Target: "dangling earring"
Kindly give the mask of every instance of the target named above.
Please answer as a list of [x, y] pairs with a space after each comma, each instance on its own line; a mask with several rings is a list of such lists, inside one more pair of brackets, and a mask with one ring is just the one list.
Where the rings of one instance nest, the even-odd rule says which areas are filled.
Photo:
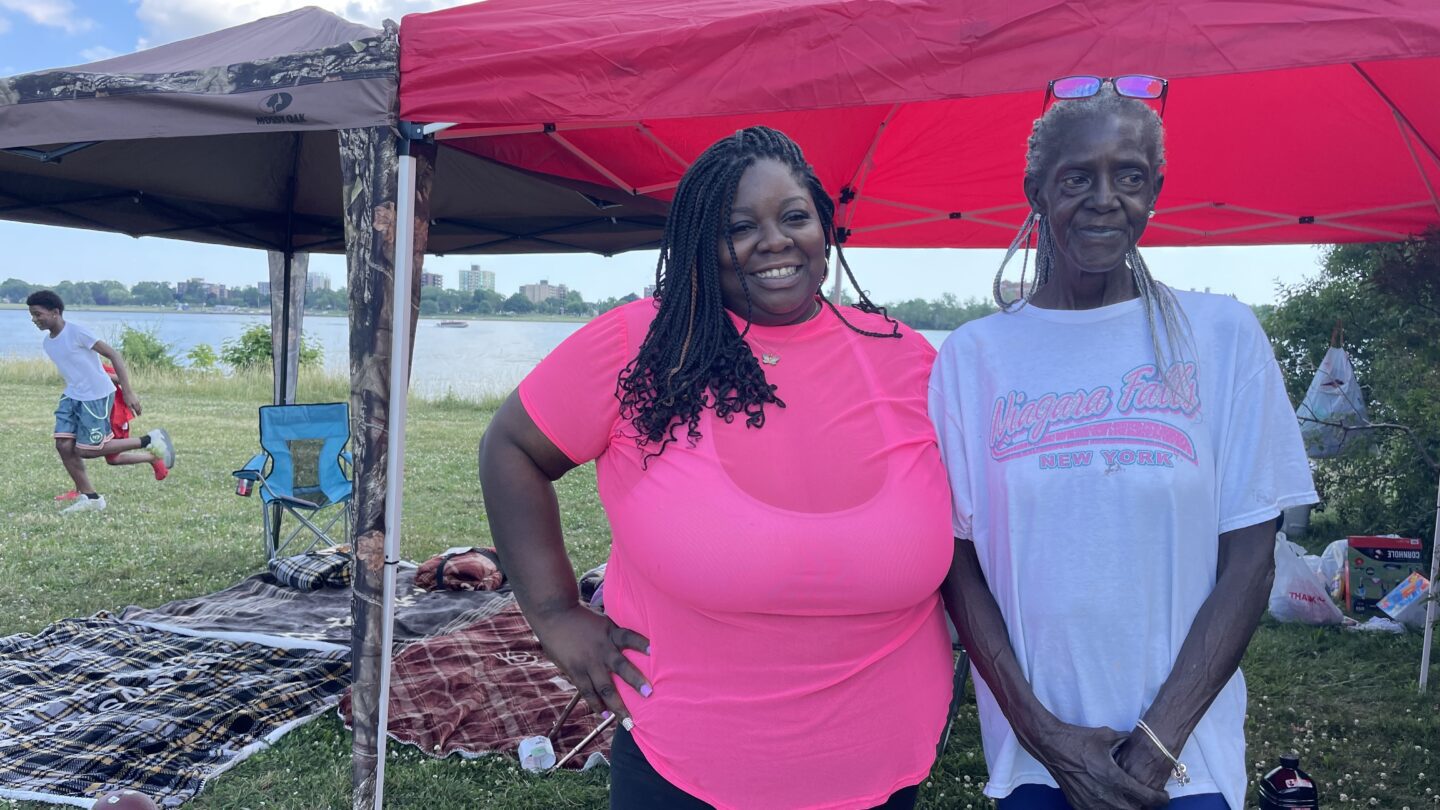
[[[1028, 263], [1028, 255], [1030, 239], [1037, 227], [1044, 228], [1044, 217], [1032, 209], [1029, 213], [1009, 246], [995, 277], [992, 290], [994, 299], [1001, 310], [1008, 310], [1024, 298], [1024, 282], [1025, 268]], [[1011, 301], [1005, 301], [1001, 288], [1004, 270], [1015, 254], [1023, 248], [1027, 252], [1022, 262], [1021, 285], [1021, 297]]]

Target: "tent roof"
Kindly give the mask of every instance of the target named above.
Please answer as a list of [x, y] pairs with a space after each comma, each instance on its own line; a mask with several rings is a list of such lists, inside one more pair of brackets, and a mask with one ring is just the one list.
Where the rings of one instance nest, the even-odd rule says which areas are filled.
[[839, 214], [853, 245], [924, 247], [1007, 245], [1025, 209], [1021, 190], [1024, 144], [1050, 78], [1072, 74], [1151, 73], [1169, 78], [1167, 182], [1147, 245], [1307, 243], [1394, 239], [1440, 221], [1440, 107], [1440, 5], [1428, 0], [1237, 3], [1226, 0], [1123, 0], [1087, 4], [1064, 0], [704, 0], [679, 6], [660, 0], [597, 5], [576, 0], [491, 0], [448, 10], [407, 16], [402, 22], [400, 112], [406, 120], [460, 124], [440, 135], [448, 144], [510, 165], [665, 199], [687, 164], [711, 141], [749, 123], [767, 123], [795, 135], [831, 192], [848, 201]]
[[[87, 65], [0, 78], [0, 218], [264, 249], [344, 252], [342, 197], [336, 129], [388, 125], [394, 122], [398, 46], [393, 22], [383, 31], [360, 26], [317, 8], [305, 8], [210, 34]], [[485, 253], [584, 251], [609, 254], [657, 242], [666, 205], [586, 182], [536, 176], [459, 150], [441, 148], [433, 196], [430, 252]]]

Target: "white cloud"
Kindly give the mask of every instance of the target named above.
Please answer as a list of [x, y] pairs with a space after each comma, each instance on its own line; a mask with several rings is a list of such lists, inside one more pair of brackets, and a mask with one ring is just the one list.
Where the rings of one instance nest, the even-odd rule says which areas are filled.
[[88, 63], [107, 59], [119, 55], [119, 52], [104, 46], [95, 46], [89, 48], [83, 49], [80, 54], [83, 60]]
[[2, 34], [9, 30], [12, 24], [4, 17], [0, 17], [0, 34]]
[[[354, 22], [377, 27], [385, 19], [399, 20], [404, 14], [428, 11], [464, 4], [472, 0], [230, 0], [226, 2], [211, 0], [139, 0], [136, 14], [145, 31], [141, 39], [141, 47], [149, 47], [199, 35], [308, 6], [318, 6]], [[29, 2], [33, 0], [0, 0], [0, 4], [11, 2]]]
[[94, 28], [94, 21], [78, 14], [71, 0], [0, 0], [0, 8], [21, 14], [35, 24], [62, 29], [68, 33], [73, 34]]

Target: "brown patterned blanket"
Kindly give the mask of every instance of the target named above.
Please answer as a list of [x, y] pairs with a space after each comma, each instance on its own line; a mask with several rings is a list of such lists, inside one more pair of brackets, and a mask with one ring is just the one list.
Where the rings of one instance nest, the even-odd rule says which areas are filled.
[[[545, 734], [576, 690], [545, 655], [513, 599], [501, 612], [444, 635], [428, 638], [407, 647], [393, 660], [388, 728], [389, 737], [415, 746], [431, 756], [443, 758], [455, 752], [470, 757], [501, 751], [513, 756], [521, 738]], [[569, 750], [596, 726], [600, 719], [582, 700], [553, 740], [558, 756]], [[611, 732], [607, 731], [566, 765], [578, 769], [592, 751], [609, 752]], [[350, 723], [351, 695], [347, 690], [338, 709], [348, 728]]]

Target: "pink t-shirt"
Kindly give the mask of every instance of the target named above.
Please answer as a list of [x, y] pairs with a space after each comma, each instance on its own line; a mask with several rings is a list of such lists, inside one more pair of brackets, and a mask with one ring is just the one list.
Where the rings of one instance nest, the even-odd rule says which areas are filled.
[[[755, 353], [778, 354], [779, 364], [762, 368], [787, 407], [768, 406], [761, 430], [702, 411], [699, 442], [692, 448], [682, 437], [643, 466], [630, 423], [621, 421], [615, 392], [618, 373], [636, 354], [655, 312], [652, 299], [644, 299], [598, 317], [558, 347], [519, 386], [526, 411], [550, 440], [576, 464], [596, 459], [599, 494], [613, 530], [604, 601], [611, 619], [650, 638], [651, 655], [628, 654], [655, 688], [648, 700], [616, 680], [636, 723], [634, 738], [655, 770], [676, 786], [718, 808], [870, 808], [928, 775], [949, 706], [952, 657], [938, 589], [953, 555], [947, 482], [927, 408], [927, 386], [935, 351], [923, 337], [905, 328], [902, 340], [869, 338], [851, 331], [827, 308], [804, 325], [750, 329]], [[846, 319], [870, 331], [889, 331], [882, 319], [846, 307]]]

